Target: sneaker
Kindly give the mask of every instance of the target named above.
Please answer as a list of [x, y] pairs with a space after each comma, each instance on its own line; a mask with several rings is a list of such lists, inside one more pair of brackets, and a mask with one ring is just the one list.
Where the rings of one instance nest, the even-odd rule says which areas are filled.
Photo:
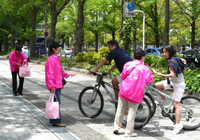
[[54, 123], [53, 126], [61, 127], [65, 127], [67, 125], [60, 123]]
[[126, 127], [127, 123], [127, 120], [123, 120], [122, 125], [122, 126]]
[[134, 134], [125, 134], [125, 137], [137, 137], [137, 133], [132, 133]]
[[117, 135], [118, 133], [119, 135], [119, 129], [115, 129], [114, 128], [113, 133]]
[[181, 124], [176, 124], [175, 123], [174, 128], [172, 132], [174, 134], [178, 134], [183, 127], [183, 125]]

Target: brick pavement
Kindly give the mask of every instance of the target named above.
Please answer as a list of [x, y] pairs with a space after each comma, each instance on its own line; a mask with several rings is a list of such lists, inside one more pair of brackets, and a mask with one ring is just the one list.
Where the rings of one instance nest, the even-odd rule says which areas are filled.
[[1, 97], [0, 106], [0, 140], [43, 140], [41, 139], [50, 140], [77, 140], [78, 138], [74, 135], [72, 134], [64, 128], [60, 128], [51, 126], [48, 121], [44, 118], [44, 114], [43, 112], [21, 96], [13, 96], [12, 93], [11, 89], [6, 85], [0, 81], [0, 99]]

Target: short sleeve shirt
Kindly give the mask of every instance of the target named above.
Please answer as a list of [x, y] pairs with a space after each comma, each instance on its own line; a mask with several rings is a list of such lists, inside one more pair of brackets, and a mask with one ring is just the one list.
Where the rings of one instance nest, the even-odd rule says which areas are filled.
[[111, 61], [113, 58], [115, 62], [115, 64], [120, 73], [124, 70], [123, 69], [124, 64], [128, 62], [128, 61], [132, 61], [132, 59], [125, 50], [124, 50], [120, 48], [118, 48], [114, 49], [114, 50], [110, 52], [106, 58], [108, 61]]

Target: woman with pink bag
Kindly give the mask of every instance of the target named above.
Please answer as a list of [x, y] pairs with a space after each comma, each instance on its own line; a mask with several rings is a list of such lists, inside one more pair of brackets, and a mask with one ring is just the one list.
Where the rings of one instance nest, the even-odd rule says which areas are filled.
[[[60, 105], [61, 103], [60, 97], [61, 91], [62, 88], [63, 90], [63, 85], [62, 81], [63, 77], [67, 78], [71, 75], [67, 73], [62, 71], [61, 60], [61, 58], [57, 56], [60, 52], [59, 44], [57, 42], [53, 41], [49, 46], [49, 56], [46, 62], [45, 67], [45, 78], [46, 86], [51, 93], [55, 93], [54, 100], [59, 102]], [[53, 126], [64, 127], [65, 127], [65, 124], [61, 123], [61, 116], [60, 109], [59, 110], [59, 115], [60, 117], [57, 119], [50, 119], [50, 123], [54, 124], [53, 125]]]
[[[21, 67], [24, 61], [27, 61], [26, 57], [22, 51], [21, 46], [17, 45], [14, 51], [11, 52], [9, 56], [10, 69], [12, 74], [12, 88], [14, 96], [15, 96], [19, 95], [17, 94], [18, 92], [21, 96], [22, 94], [23, 89], [24, 77], [20, 77], [19, 72], [19, 67]], [[19, 86], [17, 90], [17, 87], [17, 74], [19, 78]]]

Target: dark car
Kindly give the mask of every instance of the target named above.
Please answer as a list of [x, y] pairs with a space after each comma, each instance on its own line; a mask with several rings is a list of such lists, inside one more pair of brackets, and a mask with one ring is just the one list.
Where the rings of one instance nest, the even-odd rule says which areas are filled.
[[200, 49], [188, 49], [190, 50], [186, 50], [183, 55], [184, 59], [186, 59], [187, 63], [188, 66], [192, 66], [191, 65], [196, 67], [200, 67]]
[[147, 48], [145, 51], [147, 56], [148, 55], [156, 55], [160, 57], [161, 55], [161, 49], [159, 48]]

